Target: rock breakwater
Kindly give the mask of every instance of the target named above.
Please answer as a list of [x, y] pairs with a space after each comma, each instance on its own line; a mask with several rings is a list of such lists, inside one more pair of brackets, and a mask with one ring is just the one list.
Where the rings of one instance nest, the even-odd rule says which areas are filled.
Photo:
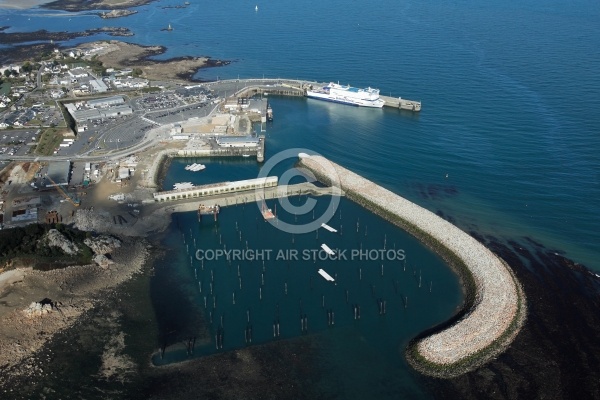
[[525, 321], [526, 307], [523, 291], [508, 265], [478, 241], [452, 224], [433, 213], [320, 156], [301, 155], [300, 164], [313, 172], [318, 179], [327, 184], [339, 185], [349, 198], [405, 229], [442, 256], [461, 277], [466, 296], [464, 307], [451, 321], [413, 341], [406, 352], [408, 360], [414, 368], [425, 374], [442, 377], [452, 377], [476, 368], [502, 352], [512, 341]]

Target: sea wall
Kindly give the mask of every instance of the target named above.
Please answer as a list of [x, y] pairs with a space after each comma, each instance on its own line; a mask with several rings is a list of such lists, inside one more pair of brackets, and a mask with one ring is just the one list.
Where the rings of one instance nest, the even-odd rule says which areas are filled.
[[465, 292], [464, 307], [450, 320], [413, 340], [406, 351], [407, 359], [414, 368], [425, 374], [441, 377], [453, 377], [478, 367], [496, 356], [508, 347], [525, 321], [526, 313], [525, 298], [521, 287], [507, 264], [475, 239], [452, 224], [433, 213], [320, 156], [301, 155], [299, 164], [311, 170], [319, 180], [326, 184], [340, 186], [346, 193], [347, 197], [403, 228], [443, 257], [459, 276]]

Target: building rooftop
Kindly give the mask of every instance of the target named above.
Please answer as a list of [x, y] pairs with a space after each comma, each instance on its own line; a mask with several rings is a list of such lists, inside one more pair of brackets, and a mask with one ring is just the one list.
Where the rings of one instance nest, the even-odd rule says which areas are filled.
[[70, 161], [56, 161], [49, 163], [47, 175], [48, 179], [48, 182], [46, 182], [46, 187], [50, 187], [59, 185], [64, 186], [69, 184]]

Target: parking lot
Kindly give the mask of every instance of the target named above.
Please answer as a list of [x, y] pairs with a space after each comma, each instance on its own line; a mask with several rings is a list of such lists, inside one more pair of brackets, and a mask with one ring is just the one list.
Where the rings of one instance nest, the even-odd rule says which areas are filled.
[[40, 133], [40, 129], [25, 129], [21, 130], [6, 130], [0, 131], [0, 154], [12, 156], [13, 155], [26, 155], [30, 150], [32, 145], [38, 140]]
[[139, 99], [135, 101], [139, 108], [149, 112], [157, 110], [168, 109], [178, 107], [185, 104], [175, 93], [171, 92], [164, 92], [159, 94], [146, 95]]
[[18, 127], [22, 126], [25, 127], [30, 125], [32, 126], [36, 126], [43, 125], [41, 126], [60, 125], [63, 121], [63, 117], [59, 109], [53, 107], [40, 105], [37, 105], [30, 108], [26, 108], [6, 113], [3, 120], [6, 124]]

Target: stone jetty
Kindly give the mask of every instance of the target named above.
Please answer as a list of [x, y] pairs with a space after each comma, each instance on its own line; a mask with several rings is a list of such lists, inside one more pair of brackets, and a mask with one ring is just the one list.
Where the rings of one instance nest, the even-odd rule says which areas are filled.
[[452, 320], [431, 333], [413, 340], [406, 352], [407, 358], [413, 367], [425, 374], [441, 377], [453, 377], [478, 367], [505, 350], [513, 340], [523, 324], [526, 316], [526, 305], [523, 290], [508, 265], [479, 242], [463, 231], [435, 214], [368, 180], [320, 156], [300, 154], [299, 165], [312, 171], [319, 180], [326, 184], [338, 186], [345, 191], [347, 197], [405, 229], [442, 256], [449, 265], [459, 274], [466, 295], [464, 307]]

